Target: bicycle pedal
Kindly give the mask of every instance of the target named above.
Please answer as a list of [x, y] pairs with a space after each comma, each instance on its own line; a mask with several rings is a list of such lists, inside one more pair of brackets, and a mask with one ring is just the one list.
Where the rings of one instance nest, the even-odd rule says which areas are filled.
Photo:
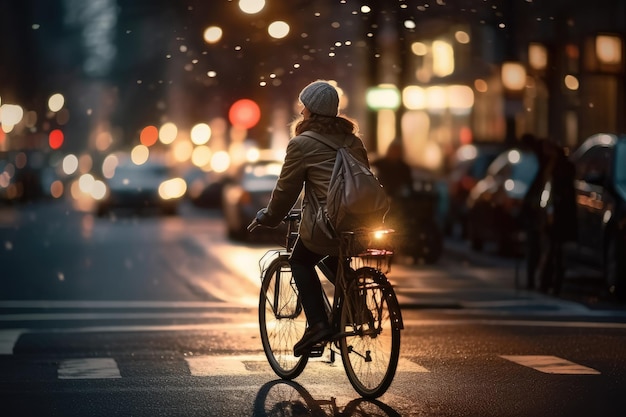
[[323, 354], [325, 346], [325, 344], [317, 344], [313, 346], [312, 346], [308, 356], [311, 357], [321, 357]]

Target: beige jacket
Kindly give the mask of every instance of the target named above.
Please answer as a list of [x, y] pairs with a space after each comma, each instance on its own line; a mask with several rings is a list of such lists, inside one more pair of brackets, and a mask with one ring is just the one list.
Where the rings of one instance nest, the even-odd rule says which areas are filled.
[[[327, 190], [335, 161], [336, 151], [328, 146], [315, 139], [308, 136], [299, 135], [292, 138], [288, 144], [284, 164], [271, 197], [263, 223], [269, 226], [277, 226], [294, 206], [304, 186], [304, 196], [302, 206], [302, 219], [299, 230], [300, 238], [304, 244], [309, 250], [321, 254], [338, 255], [338, 241], [330, 239], [316, 227], [315, 215], [317, 211], [311, 200], [311, 193], [315, 193], [320, 204], [325, 204]], [[354, 155], [369, 166], [366, 150], [360, 138], [353, 135], [335, 134], [326, 134], [325, 136], [339, 145], [345, 143], [349, 145]]]

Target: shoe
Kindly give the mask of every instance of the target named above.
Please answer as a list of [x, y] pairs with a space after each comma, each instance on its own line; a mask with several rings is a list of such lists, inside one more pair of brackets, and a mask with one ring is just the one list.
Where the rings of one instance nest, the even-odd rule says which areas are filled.
[[306, 353], [308, 351], [316, 344], [322, 341], [326, 338], [332, 334], [332, 330], [328, 324], [324, 322], [319, 322], [306, 329], [305, 333], [300, 340], [294, 346], [294, 356], [299, 357]]

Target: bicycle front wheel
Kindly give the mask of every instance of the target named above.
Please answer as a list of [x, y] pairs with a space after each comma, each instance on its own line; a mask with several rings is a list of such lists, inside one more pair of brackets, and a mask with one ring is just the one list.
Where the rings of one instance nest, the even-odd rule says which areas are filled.
[[344, 334], [339, 341], [341, 355], [347, 377], [356, 391], [365, 398], [377, 398], [387, 390], [394, 378], [399, 358], [400, 348], [400, 333], [402, 326], [401, 314], [394, 291], [383, 273], [373, 268], [364, 267], [356, 270], [356, 279], [349, 283], [341, 308], [341, 329]]
[[293, 351], [294, 344], [303, 336], [306, 326], [306, 318], [302, 309], [298, 293], [288, 260], [288, 255], [280, 255], [270, 263], [263, 276], [259, 302], [259, 319], [261, 340], [265, 354], [271, 367], [280, 378], [287, 379], [293, 379], [300, 375], [307, 363], [308, 356], [295, 357]]

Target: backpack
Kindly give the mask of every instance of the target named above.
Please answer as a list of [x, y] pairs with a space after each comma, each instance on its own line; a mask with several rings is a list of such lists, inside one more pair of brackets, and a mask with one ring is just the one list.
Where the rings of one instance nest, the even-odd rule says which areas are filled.
[[387, 194], [377, 178], [369, 168], [351, 153], [350, 149], [345, 143], [339, 147], [323, 136], [311, 131], [307, 131], [302, 134], [312, 138], [338, 151], [328, 188], [326, 206], [322, 207], [318, 204], [327, 223], [330, 226], [332, 237], [337, 237], [341, 232], [379, 226], [383, 223], [390, 206]]

